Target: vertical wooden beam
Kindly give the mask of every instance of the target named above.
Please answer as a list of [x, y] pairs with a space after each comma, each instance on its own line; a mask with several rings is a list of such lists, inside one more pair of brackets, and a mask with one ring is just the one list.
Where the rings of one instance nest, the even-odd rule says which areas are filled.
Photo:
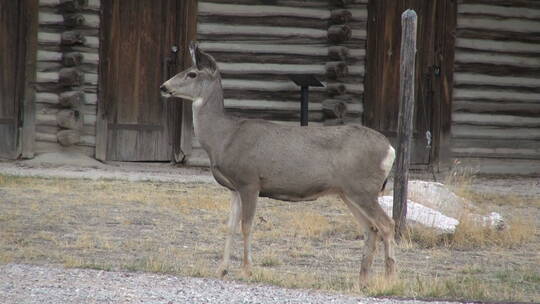
[[[187, 0], [182, 2], [182, 18], [181, 22], [183, 26], [181, 33], [182, 37], [181, 38], [182, 63], [180, 66], [182, 70], [186, 69], [191, 66], [191, 61], [188, 46], [191, 40], [195, 40], [197, 35], [197, 28], [198, 0]], [[185, 162], [186, 158], [191, 154], [192, 148], [193, 132], [192, 109], [192, 103], [187, 101], [182, 101], [182, 116], [180, 142], [180, 149], [184, 157], [183, 161]]]
[[100, 11], [100, 40], [99, 63], [99, 71], [97, 112], [96, 123], [96, 146], [95, 155], [96, 159], [103, 161], [107, 161], [107, 149], [108, 135], [107, 112], [108, 106], [106, 103], [108, 100], [106, 94], [108, 94], [108, 79], [109, 59], [107, 55], [111, 46], [109, 42], [111, 33], [111, 29], [113, 4], [109, 1], [102, 1]]
[[401, 16], [402, 32], [400, 59], [400, 109], [398, 119], [398, 136], [397, 149], [396, 172], [394, 183], [393, 218], [396, 224], [396, 239], [400, 240], [406, 225], [408, 177], [411, 149], [411, 141], [413, 129], [414, 104], [415, 100], [415, 67], [416, 47], [417, 25], [417, 16], [415, 11], [408, 9]]
[[22, 113], [23, 122], [21, 134], [19, 134], [20, 139], [21, 158], [32, 158], [34, 155], [35, 131], [35, 94], [34, 85], [36, 74], [37, 41], [38, 21], [38, 9], [39, 5], [38, 0], [24, 0], [24, 9], [22, 10], [24, 14], [23, 24], [26, 44], [25, 49], [24, 84], [24, 94], [22, 107], [23, 115]]

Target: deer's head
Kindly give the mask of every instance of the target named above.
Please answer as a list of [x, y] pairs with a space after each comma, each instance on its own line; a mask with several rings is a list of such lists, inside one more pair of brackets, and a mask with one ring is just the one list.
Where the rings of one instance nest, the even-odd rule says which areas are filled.
[[216, 62], [213, 57], [199, 49], [198, 44], [194, 41], [192, 41], [189, 48], [193, 64], [192, 67], [176, 75], [162, 84], [160, 88], [162, 96], [167, 97], [177, 97], [194, 101], [198, 98], [202, 97], [208, 86], [216, 81], [219, 81], [220, 77]]

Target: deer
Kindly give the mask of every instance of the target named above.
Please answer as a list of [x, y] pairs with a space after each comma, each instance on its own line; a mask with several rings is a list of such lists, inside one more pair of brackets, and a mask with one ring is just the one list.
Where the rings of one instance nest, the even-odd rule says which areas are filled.
[[266, 197], [279, 200], [293, 202], [314, 200], [323, 195], [337, 195], [345, 204], [363, 229], [365, 234], [365, 250], [360, 265], [359, 281], [362, 285], [367, 282], [379, 239], [384, 245], [385, 277], [392, 278], [395, 274], [396, 263], [394, 251], [394, 222], [384, 211], [378, 203], [378, 196], [386, 181], [394, 163], [395, 151], [387, 138], [377, 131], [358, 124], [351, 124], [336, 126], [293, 126], [275, 123], [259, 119], [242, 118], [226, 113], [220, 74], [216, 60], [198, 47], [197, 42], [191, 41], [189, 48], [192, 62], [192, 66], [163, 83], [160, 88], [163, 97], [175, 97], [182, 102], [191, 101], [195, 134], [209, 157], [211, 173], [218, 183], [231, 191], [230, 211], [222, 262], [216, 272], [222, 279], [228, 272], [233, 238], [240, 224], [243, 241], [242, 273], [246, 276], [252, 275], [251, 234], [258, 197]]

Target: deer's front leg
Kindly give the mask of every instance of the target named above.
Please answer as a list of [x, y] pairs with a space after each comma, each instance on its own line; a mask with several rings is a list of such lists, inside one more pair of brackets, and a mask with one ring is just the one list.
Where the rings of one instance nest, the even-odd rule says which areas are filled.
[[237, 229], [238, 224], [240, 220], [241, 210], [241, 205], [240, 196], [238, 192], [233, 191], [231, 199], [230, 214], [228, 222], [228, 232], [225, 244], [224, 252], [223, 257], [223, 261], [218, 269], [217, 274], [222, 278], [228, 273], [228, 269], [230, 261], [230, 253], [234, 235]]
[[250, 189], [244, 189], [240, 191], [241, 204], [242, 216], [242, 231], [244, 244], [243, 261], [242, 267], [244, 275], [249, 276], [251, 275], [251, 266], [252, 262], [251, 255], [251, 232], [253, 221], [254, 216], [256, 209], [257, 199], [259, 194], [258, 190]]

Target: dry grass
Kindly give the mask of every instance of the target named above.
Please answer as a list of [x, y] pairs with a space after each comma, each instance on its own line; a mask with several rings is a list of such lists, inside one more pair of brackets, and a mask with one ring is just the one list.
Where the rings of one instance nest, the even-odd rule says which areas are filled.
[[[221, 257], [229, 205], [229, 192], [211, 185], [110, 181], [94, 181], [11, 177], [0, 175], [0, 263], [42, 263], [107, 270], [143, 271], [193, 276], [212, 277]], [[377, 277], [367, 288], [357, 287], [357, 273], [363, 248], [359, 228], [347, 209], [338, 199], [330, 197], [313, 202], [286, 203], [261, 198], [255, 222], [253, 246], [255, 268], [253, 278], [243, 278], [239, 270], [241, 246], [240, 236], [236, 237], [232, 260], [231, 279], [266, 283], [295, 288], [313, 288], [357, 294], [408, 297], [515, 300], [528, 301], [540, 298], [540, 259], [538, 255], [540, 237], [534, 219], [540, 215], [539, 209], [528, 210], [531, 219], [517, 215], [503, 231], [486, 230], [463, 221], [454, 235], [441, 237], [428, 231], [412, 229], [409, 243], [402, 244], [397, 252], [401, 276], [392, 283]], [[375, 262], [375, 273], [382, 273], [382, 260], [379, 254]]]

